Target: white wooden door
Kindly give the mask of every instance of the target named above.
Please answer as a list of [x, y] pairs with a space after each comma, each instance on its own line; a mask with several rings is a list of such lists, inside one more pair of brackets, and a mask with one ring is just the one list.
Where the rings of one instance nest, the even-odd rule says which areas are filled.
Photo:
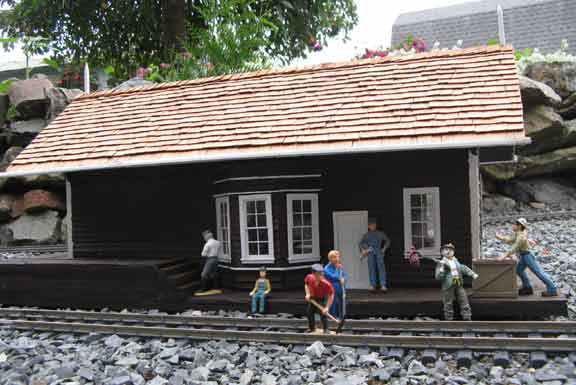
[[358, 245], [363, 235], [367, 232], [368, 220], [368, 211], [343, 211], [341, 212], [333, 212], [334, 236], [334, 247], [340, 251], [343, 265], [348, 277], [348, 282], [347, 287], [354, 289], [366, 289], [370, 288], [367, 258], [361, 259]]

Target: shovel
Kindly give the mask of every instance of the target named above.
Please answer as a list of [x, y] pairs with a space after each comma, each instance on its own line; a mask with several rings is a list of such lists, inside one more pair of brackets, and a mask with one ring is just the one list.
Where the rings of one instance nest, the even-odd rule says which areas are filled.
[[[344, 323], [344, 319], [340, 320], [339, 320], [333, 316], [329, 313], [327, 313], [326, 316], [330, 319], [338, 324], [337, 328], [336, 329], [336, 333], [339, 334], [342, 332], [343, 325]], [[310, 303], [311, 303], [315, 306], [320, 310], [323, 310], [324, 308], [314, 300], [312, 299], [310, 299]]]

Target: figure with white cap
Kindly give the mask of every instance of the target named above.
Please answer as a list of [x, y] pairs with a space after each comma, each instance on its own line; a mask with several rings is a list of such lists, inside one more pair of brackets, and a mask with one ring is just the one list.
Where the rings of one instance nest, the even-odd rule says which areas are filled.
[[[334, 289], [329, 281], [324, 278], [324, 270], [321, 264], [314, 264], [311, 269], [311, 273], [306, 276], [304, 281], [305, 295], [305, 299], [308, 303], [307, 315], [309, 326], [308, 332], [311, 333], [315, 332], [315, 315], [319, 312], [323, 328], [325, 334], [329, 332], [328, 328], [327, 315], [334, 299]], [[319, 307], [315, 305], [317, 303]]]
[[541, 296], [557, 296], [557, 290], [556, 286], [549, 276], [542, 270], [537, 261], [534, 254], [530, 250], [531, 243], [527, 236], [528, 221], [524, 218], [518, 218], [512, 225], [513, 234], [510, 238], [497, 233], [496, 238], [501, 241], [511, 245], [509, 251], [503, 254], [499, 259], [511, 259], [516, 253], [518, 256], [518, 261], [516, 271], [522, 282], [522, 287], [519, 291], [519, 295], [533, 295], [533, 289], [530, 281], [526, 273], [526, 268], [530, 269], [547, 287], [547, 291], [543, 292]]
[[469, 276], [475, 279], [479, 276], [474, 271], [465, 265], [459, 263], [455, 256], [455, 248], [453, 244], [449, 243], [442, 246], [440, 251], [443, 258], [437, 262], [435, 273], [435, 278], [442, 282], [442, 297], [444, 312], [444, 319], [451, 321], [454, 317], [453, 303], [455, 298], [458, 301], [462, 318], [464, 320], [471, 320], [471, 309], [463, 283], [463, 276]]
[[[201, 275], [201, 286], [200, 291], [195, 293], [195, 295], [203, 295], [220, 293], [220, 290], [216, 290], [217, 281], [218, 258], [220, 251], [221, 243], [214, 238], [213, 234], [210, 230], [206, 230], [201, 234], [205, 241], [205, 244], [202, 251], [201, 256], [205, 258], [205, 261]], [[208, 291], [208, 286], [211, 284], [212, 290]]]

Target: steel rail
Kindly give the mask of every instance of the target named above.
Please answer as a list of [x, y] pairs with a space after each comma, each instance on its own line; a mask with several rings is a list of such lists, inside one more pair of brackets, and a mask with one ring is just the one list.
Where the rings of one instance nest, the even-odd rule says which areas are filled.
[[346, 346], [393, 347], [416, 349], [430, 349], [453, 350], [465, 349], [485, 351], [503, 350], [512, 351], [572, 352], [576, 350], [576, 338], [541, 338], [465, 337], [437, 336], [385, 335], [380, 334], [360, 335], [344, 334], [336, 335], [324, 334], [311, 336], [307, 334], [299, 333], [202, 329], [156, 327], [57, 322], [10, 320], [0, 320], [2, 327], [23, 330], [48, 331], [53, 332], [113, 334], [124, 336], [159, 337], [164, 338], [185, 338], [193, 340], [222, 340], [238, 342], [256, 342], [282, 344], [294, 344], [305, 345], [310, 343], [311, 339], [327, 344], [334, 344]]
[[[307, 320], [303, 319], [277, 318], [251, 318], [208, 316], [197, 316], [104, 312], [76, 311], [41, 309], [24, 309], [0, 308], [0, 318], [9, 319], [58, 320], [89, 322], [111, 322], [127, 324], [158, 325], [181, 327], [244, 328], [277, 329], [307, 329]], [[403, 332], [407, 331], [425, 333], [475, 333], [542, 334], [576, 334], [576, 322], [572, 321], [419, 321], [397, 320], [350, 320], [346, 321], [344, 330], [350, 330], [366, 332], [378, 331], [383, 332]]]

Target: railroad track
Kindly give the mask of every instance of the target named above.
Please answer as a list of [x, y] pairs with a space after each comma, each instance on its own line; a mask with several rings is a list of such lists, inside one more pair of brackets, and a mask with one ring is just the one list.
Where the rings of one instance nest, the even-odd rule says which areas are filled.
[[307, 321], [303, 319], [271, 318], [242, 318], [207, 316], [187, 316], [126, 313], [0, 308], [0, 324], [3, 328], [70, 333], [91, 333], [149, 337], [184, 338], [195, 340], [223, 340], [248, 343], [255, 342], [304, 345], [316, 340], [326, 344], [335, 344], [345, 346], [382, 347], [397, 349], [413, 349], [471, 351], [519, 351], [543, 353], [549, 352], [576, 352], [576, 322], [537, 321], [533, 322], [507, 321], [492, 322], [474, 321], [456, 321], [348, 320], [341, 335], [321, 334], [311, 336], [305, 333]]
[[576, 210], [571, 210], [569, 211], [559, 211], [547, 212], [536, 214], [523, 214], [504, 216], [500, 216], [482, 217], [482, 224], [494, 223], [511, 222], [515, 220], [519, 217], [523, 217], [530, 221], [538, 221], [542, 220], [555, 219], [572, 218], [576, 217]]

